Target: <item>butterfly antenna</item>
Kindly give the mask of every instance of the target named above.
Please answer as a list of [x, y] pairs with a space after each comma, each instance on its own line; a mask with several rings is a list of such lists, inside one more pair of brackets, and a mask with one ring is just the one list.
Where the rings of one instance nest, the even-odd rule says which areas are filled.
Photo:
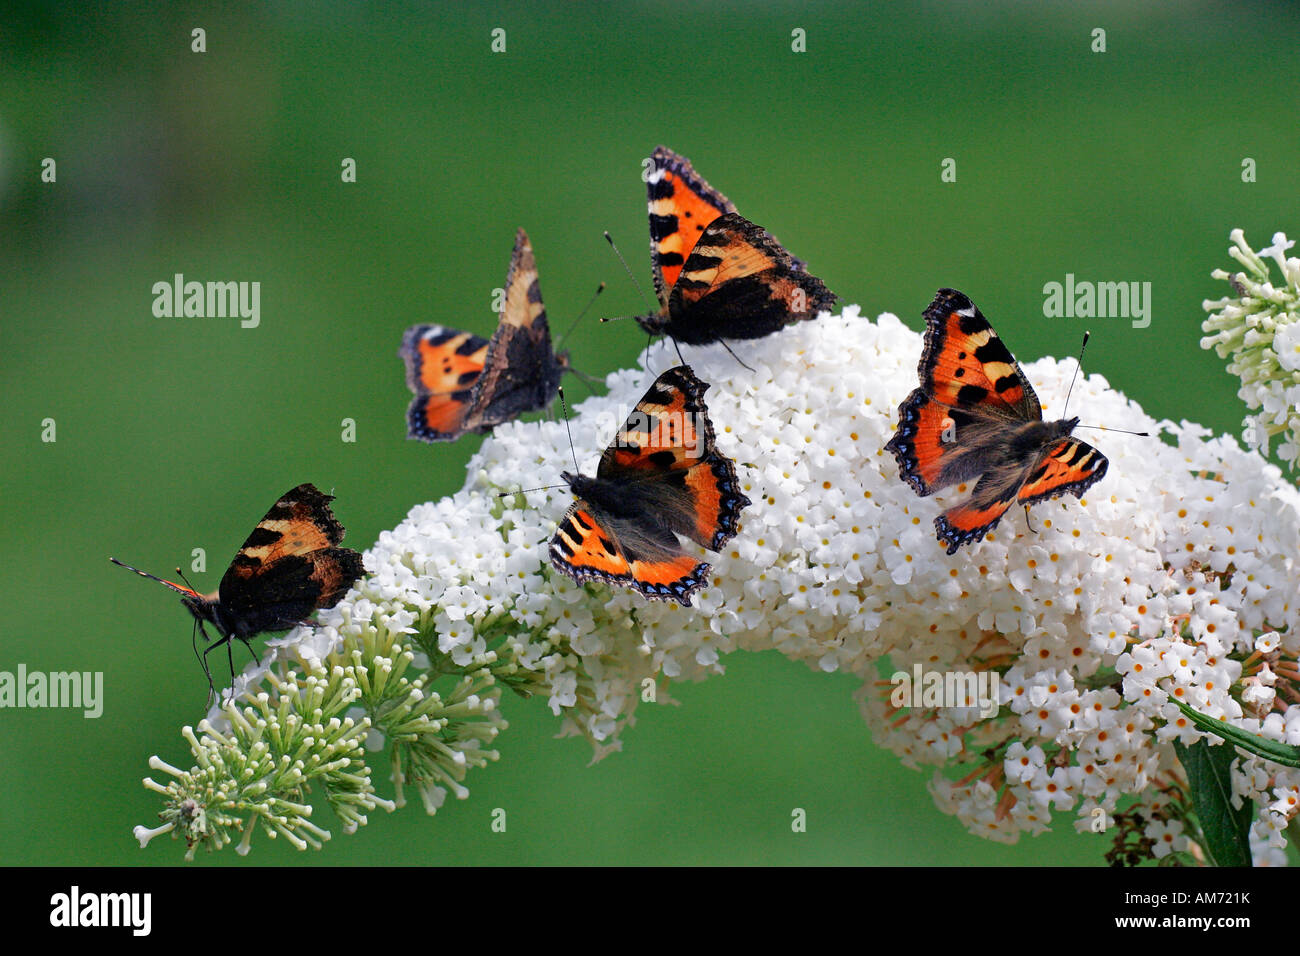
[[[580, 471], [576, 457], [576, 451], [573, 444], [566, 402], [562, 385], [557, 391], [563, 409], [566, 428], [568, 435], [576, 473]], [[500, 499], [518, 494], [524, 494], [532, 491], [547, 490], [564, 486], [562, 485], [549, 485], [526, 489], [520, 489], [515, 491], [498, 493], [496, 497]]]
[[[618, 258], [637, 291], [640, 297], [645, 298], [644, 293], [634, 275], [613, 240], [609, 232], [605, 230], [604, 237]], [[621, 318], [627, 318], [624, 316], [617, 317], [601, 317], [601, 323], [612, 321]]]
[[515, 495], [528, 493], [541, 490], [546, 490], [563, 487], [563, 485], [557, 484], [556, 485], [542, 486], [526, 489], [519, 489], [514, 491], [498, 493], [496, 497], [500, 498], [512, 497]]
[[576, 450], [573, 443], [567, 407], [562, 386], [558, 390], [558, 392], [562, 407], [566, 429], [568, 435], [575, 468], [575, 475], [581, 471], [576, 458]]
[[1068, 405], [1073, 388], [1081, 367], [1083, 355], [1090, 335], [1090, 331], [1085, 331], [1080, 351], [1076, 365], [1076, 369], [1071, 381], [1062, 415], [1063, 420], [1066, 418], [1065, 411], [1068, 411]]
[[190, 590], [197, 592], [197, 591], [185, 576], [181, 568], [177, 566], [176, 571], [177, 574]]
[[113, 563], [137, 574], [160, 583], [166, 583], [163, 579], [144, 571], [124, 563], [115, 558], [110, 556], [109, 560]]
[[[161, 584], [179, 593], [186, 593], [186, 589], [152, 574], [124, 563], [113, 557], [108, 558], [113, 563], [146, 578]], [[199, 593], [190, 586], [189, 591], [196, 594]]]
[[596, 299], [606, 287], [606, 283], [602, 281], [593, 295], [587, 304], [581, 311], [561, 338], [555, 349], [558, 350], [573, 332], [581, 320], [594, 303]]
[[1103, 425], [1092, 425], [1080, 424], [1075, 426], [1077, 428], [1088, 428], [1133, 435], [1141, 437], [1150, 437], [1150, 433], [1145, 431], [1140, 432], [1123, 429], [1115, 428]]
[[[1083, 355], [1090, 336], [1090, 331], [1085, 331], [1074, 375], [1066, 397], [1065, 408], [1067, 410], [1071, 393], [1081, 368]], [[1088, 428], [1134, 435], [1140, 437], [1150, 437], [1150, 433], [1145, 431], [1140, 432], [1099, 425], [1076, 425], [1075, 428]], [[1066, 417], [1063, 411], [1062, 418]]]

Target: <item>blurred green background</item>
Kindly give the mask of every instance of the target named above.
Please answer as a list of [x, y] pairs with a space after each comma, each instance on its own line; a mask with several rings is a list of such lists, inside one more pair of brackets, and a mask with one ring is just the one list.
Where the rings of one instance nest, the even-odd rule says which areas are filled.
[[[1221, 296], [1229, 230], [1240, 225], [1257, 249], [1278, 229], [1297, 233], [1295, 85], [1284, 63], [1300, 37], [1294, 4], [854, 4], [279, 4], [7, 4], [0, 33], [1, 459], [0, 558], [9, 576], [0, 623], [0, 669], [103, 671], [107, 704], [98, 721], [71, 711], [0, 710], [0, 863], [173, 865], [184, 847], [163, 838], [141, 852], [130, 827], [155, 824], [159, 801], [139, 784], [151, 754], [189, 766], [178, 728], [201, 718], [205, 685], [189, 646], [190, 620], [173, 596], [108, 564], [109, 554], [162, 574], [204, 546], [210, 562], [199, 588], [214, 589], [225, 563], [276, 495], [303, 480], [334, 490], [351, 546], [365, 549], [413, 505], [456, 490], [478, 437], [435, 448], [404, 439], [406, 391], [396, 349], [406, 325], [426, 320], [491, 333], [490, 290], [502, 284], [516, 226], [531, 233], [553, 329], [563, 330], [602, 278], [611, 284], [597, 312], [626, 315], [644, 306], [600, 235], [609, 228], [648, 291], [643, 157], [660, 142], [684, 154], [749, 217], [770, 228], [847, 302], [900, 315], [914, 327], [937, 287], [955, 286], [973, 297], [1021, 359], [1074, 353], [1085, 325], [1094, 331], [1086, 364], [1157, 415], [1237, 431], [1244, 412], [1220, 360], [1198, 348], [1203, 298]], [[305, 855], [258, 833], [249, 859], [200, 853], [199, 863], [433, 864], [568, 863], [1100, 864], [1109, 841], [1069, 829], [1006, 848], [974, 838], [933, 806], [926, 780], [874, 745], [852, 699], [853, 678], [816, 674], [775, 655], [736, 655], [725, 677], [672, 689], [682, 707], [642, 708], [621, 752], [592, 767], [584, 741], [551, 739], [558, 726], [543, 700], [504, 699], [510, 724], [497, 765], [469, 774], [470, 797], [428, 817], [414, 805]], [[151, 286], [180, 272], [193, 279], [260, 281], [262, 326], [244, 331], [236, 319], [155, 319]], [[1153, 323], [1142, 331], [1123, 320], [1044, 319], [1042, 286], [1066, 277], [1153, 283]], [[631, 364], [645, 340], [637, 329], [585, 321], [568, 342], [581, 369], [599, 374]], [[789, 832], [793, 806], [808, 809], [808, 833]], [[489, 831], [492, 808], [508, 809], [508, 833]], [[342, 158], [356, 158], [357, 183], [340, 182]], [[40, 182], [42, 158], [57, 160], [57, 183]], [[957, 182], [939, 181], [944, 157], [957, 159]], [[490, 52], [490, 31], [507, 30], [507, 52]], [[341, 419], [356, 419], [358, 441], [340, 441]], [[207, 53], [190, 52], [192, 28], [205, 29]], [[1257, 183], [1242, 183], [1242, 158], [1257, 161]], [[41, 443], [44, 418], [57, 421], [57, 443]], [[792, 29], [805, 30], [807, 53], [792, 53]], [[1106, 53], [1091, 52], [1093, 29], [1106, 30]]]

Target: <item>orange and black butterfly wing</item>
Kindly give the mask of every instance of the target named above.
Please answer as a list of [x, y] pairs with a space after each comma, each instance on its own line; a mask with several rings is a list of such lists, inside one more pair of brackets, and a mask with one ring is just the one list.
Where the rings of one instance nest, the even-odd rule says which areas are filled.
[[463, 425], [467, 430], [486, 431], [497, 424], [514, 419], [523, 413], [547, 407], [555, 396], [566, 364], [554, 354], [533, 251], [525, 230], [518, 229], [505, 289], [504, 304], [499, 324], [489, 343], [484, 357], [482, 373], [473, 384]]
[[945, 487], [976, 480], [992, 468], [1001, 455], [1000, 448], [1016, 428], [1013, 424], [976, 413], [946, 406], [932, 399], [921, 389], [916, 389], [900, 407], [897, 430], [886, 447], [898, 460], [900, 477], [920, 496], [928, 496]]
[[680, 366], [663, 372], [643, 397], [600, 460], [596, 479], [617, 506], [617, 514], [580, 499], [561, 523], [550, 547], [553, 564], [579, 581], [596, 578], [628, 586], [650, 598], [674, 599], [686, 606], [706, 580], [711, 566], [684, 552], [675, 535], [680, 534], [716, 551], [737, 532], [740, 512], [751, 501], [740, 492], [733, 463], [718, 451], [702, 396], [707, 388], [688, 367]]
[[1019, 489], [1017, 499], [1020, 504], [1027, 505], [1069, 493], [1080, 498], [1090, 486], [1104, 477], [1108, 468], [1108, 459], [1091, 445], [1074, 438], [1066, 438], [1044, 448]]
[[549, 545], [553, 565], [580, 583], [590, 580], [599, 580], [618, 585], [629, 584], [632, 578], [630, 567], [615, 537], [599, 523], [590, 504], [580, 499], [567, 511]]
[[579, 499], [560, 523], [550, 547], [552, 562], [559, 569], [580, 583], [590, 580], [600, 580], [611, 584], [631, 587], [648, 598], [673, 599], [689, 606], [692, 594], [706, 582], [710, 566], [685, 553], [670, 530], [654, 521], [616, 518]]
[[974, 413], [1026, 421], [1042, 419], [1041, 407], [1036, 394], [1011, 353], [976, 306], [963, 294], [955, 290], [941, 289], [924, 314], [927, 325], [922, 356], [918, 366], [921, 388], [933, 399], [944, 405]]
[[661, 524], [711, 550], [718, 550], [737, 533], [740, 513], [751, 502], [740, 490], [734, 463], [717, 449], [715, 435], [703, 397], [709, 386], [700, 380], [689, 366], [677, 366], [662, 373], [641, 399], [599, 462], [597, 478], [625, 484], [654, 497], [654, 510]]
[[1093, 447], [1077, 439], [1066, 437], [1049, 443], [1032, 453], [1028, 464], [1016, 458], [1004, 444], [999, 451], [990, 450], [987, 457], [999, 459], [987, 468], [968, 500], [946, 510], [935, 522], [939, 538], [948, 545], [948, 553], [954, 553], [961, 545], [979, 540], [996, 526], [1002, 516], [1012, 504], [1028, 505], [1069, 493], [1081, 498], [1087, 488], [1104, 476], [1108, 467], [1108, 460]]
[[318, 609], [334, 607], [364, 570], [361, 554], [338, 546], [345, 532], [328, 505], [334, 499], [307, 482], [282, 495], [250, 534], [221, 580], [219, 589], [220, 603], [235, 632], [245, 636], [265, 631], [284, 630], [302, 621]]
[[1033, 389], [1014, 358], [983, 315], [965, 295], [952, 289], [941, 289], [924, 314], [927, 326], [918, 372], [921, 384], [900, 404], [897, 431], [886, 446], [897, 458], [901, 477], [921, 496], [929, 495], [942, 488], [977, 477], [991, 466], [986, 450], [997, 443], [998, 433], [1019, 423], [1041, 421], [1041, 407]]
[[407, 385], [415, 395], [407, 411], [408, 437], [430, 442], [455, 440], [466, 431], [465, 423], [474, 386], [483, 371], [489, 342], [474, 334], [437, 325], [424, 324], [410, 327], [405, 332], [399, 354], [406, 364]]
[[615, 535], [629, 568], [628, 585], [648, 598], [673, 599], [688, 607], [694, 593], [706, 584], [711, 566], [684, 552], [676, 539], [661, 526], [654, 523], [609, 520], [609, 526]]
[[[693, 168], [689, 160], [664, 146], [659, 146], [653, 152], [647, 177], [652, 266], [656, 294], [663, 310], [668, 308], [669, 296], [681, 270], [705, 229], [719, 216], [737, 212], [735, 205], [705, 181]], [[806, 264], [791, 255], [790, 268], [796, 272], [804, 270]]]
[[978, 480], [968, 499], [948, 509], [934, 521], [938, 535], [952, 554], [962, 545], [983, 539], [1012, 504], [1030, 504], [1068, 492], [1077, 496], [1106, 473], [1107, 461], [1095, 448], [1068, 436], [1077, 420], [1043, 423], [1040, 402], [1020, 367], [979, 310], [961, 292], [941, 288], [925, 314], [927, 325], [924, 350], [918, 369], [920, 384], [899, 407], [899, 426], [886, 448], [896, 456], [901, 476], [921, 496], [961, 482]]
[[896, 432], [885, 447], [897, 460], [900, 476], [919, 496], [927, 496], [955, 482], [944, 473], [951, 470], [952, 441], [949, 437], [956, 425], [948, 407], [932, 399], [923, 387], [912, 391], [899, 408]]
[[670, 291], [677, 281], [678, 275], [703, 231], [718, 216], [736, 211], [732, 203], [697, 174], [688, 160], [662, 145], [654, 150], [646, 179], [648, 190], [648, 207], [651, 241], [652, 272], [656, 293], [662, 307], [666, 308]]
[[677, 277], [668, 300], [668, 317], [661, 330], [681, 343], [704, 344], [724, 339], [751, 339], [766, 336], [794, 322], [810, 319], [834, 304], [836, 297], [818, 278], [801, 269], [794, 269], [793, 259], [767, 231], [738, 214], [728, 213], [715, 219], [703, 232]]
[[1018, 490], [1024, 477], [1024, 466], [1010, 459], [990, 468], [982, 475], [968, 499], [948, 509], [935, 519], [936, 532], [940, 540], [945, 543], [949, 554], [955, 553], [961, 545], [978, 541], [995, 528], [1003, 515], [1016, 500]]

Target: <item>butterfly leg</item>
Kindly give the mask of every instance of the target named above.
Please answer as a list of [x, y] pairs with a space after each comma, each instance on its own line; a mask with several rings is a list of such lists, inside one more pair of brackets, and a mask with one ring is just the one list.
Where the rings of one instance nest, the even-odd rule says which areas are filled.
[[229, 686], [231, 695], [227, 702], [233, 701], [233, 688], [234, 682], [233, 659], [233, 642], [228, 636], [226, 642], [228, 657], [228, 664], [230, 676], [230, 681]]
[[199, 630], [203, 635], [206, 646], [200, 661], [209, 685], [208, 707], [216, 698], [216, 694], [209, 665], [207, 661], [207, 655], [224, 644], [229, 644], [229, 637], [223, 635], [222, 639], [213, 643], [207, 634], [202, 622], [196, 622]]
[[[224, 641], [228, 650], [228, 664], [230, 675], [230, 681], [231, 695], [230, 700], [234, 700], [234, 688], [235, 678], [233, 662], [233, 640], [231, 636], [227, 636]], [[246, 648], [257, 665], [260, 666], [260, 657], [246, 636], [242, 635], [234, 635]]]
[[686, 365], [685, 361], [680, 350], [680, 348], [675, 338], [672, 341], [680, 362], [682, 365]]
[[645, 362], [647, 370], [653, 372], [650, 366], [650, 352], [652, 348], [654, 339], [652, 335], [648, 335], [647, 344], [645, 351]]
[[[241, 636], [240, 639], [253, 658], [256, 664], [260, 667], [260, 657], [246, 637]], [[314, 627], [318, 625], [310, 625]]]
[[743, 362], [727, 344], [725, 340], [719, 339], [719, 342], [740, 365], [751, 372], [755, 372], [755, 370]]
[[[194, 627], [192, 630], [192, 646], [197, 659], [203, 669], [209, 685], [209, 694], [206, 705], [210, 707], [215, 695], [215, 690], [206, 661], [206, 656], [199, 653], [197, 646], [197, 640], [198, 634], [202, 627], [201, 622], [196, 618], [194, 622]], [[205, 645], [209, 641], [204, 629], [204, 633]]]
[[573, 374], [588, 388], [589, 394], [594, 396], [596, 394], [594, 385], [601, 381], [598, 377], [593, 376], [576, 369], [570, 368], [569, 371]]
[[1037, 529], [1033, 525], [1030, 519], [1030, 505], [1025, 505], [1026, 522], [1029, 530], [1035, 534], [1038, 534]]

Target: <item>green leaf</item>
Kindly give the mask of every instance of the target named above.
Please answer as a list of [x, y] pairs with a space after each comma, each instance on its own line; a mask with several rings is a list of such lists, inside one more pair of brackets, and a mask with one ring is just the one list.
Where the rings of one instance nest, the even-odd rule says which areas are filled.
[[1202, 730], [1216, 735], [1231, 744], [1258, 756], [1292, 768], [1300, 768], [1300, 747], [1290, 746], [1274, 740], [1267, 739], [1199, 712], [1171, 695], [1169, 699], [1179, 707], [1183, 714]]
[[1174, 747], [1187, 774], [1191, 798], [1203, 838], [1203, 845], [1213, 863], [1218, 866], [1250, 866], [1251, 861], [1248, 833], [1254, 805], [1245, 801], [1240, 809], [1234, 809], [1231, 804], [1232, 789], [1230, 771], [1236, 755], [1233, 745], [1210, 746], [1210, 740], [1202, 739], [1187, 747], [1175, 739]]

